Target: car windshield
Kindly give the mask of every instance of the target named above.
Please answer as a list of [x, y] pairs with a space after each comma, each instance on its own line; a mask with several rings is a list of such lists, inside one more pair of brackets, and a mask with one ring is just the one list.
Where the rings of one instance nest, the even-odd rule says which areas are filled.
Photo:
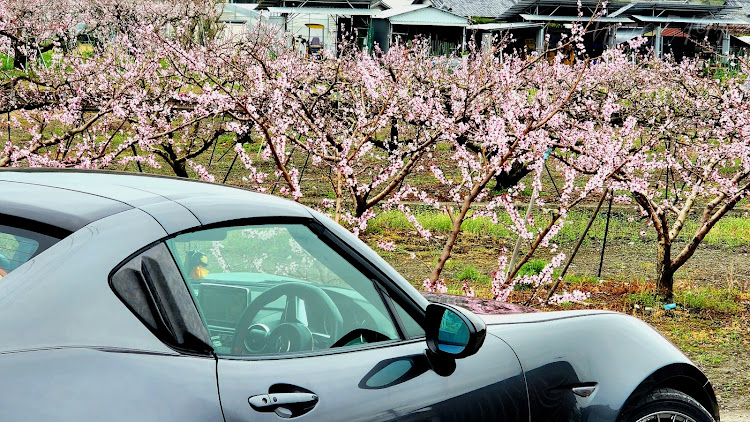
[[[382, 297], [371, 280], [303, 224], [265, 224], [212, 229], [180, 235], [166, 242], [181, 270], [199, 311], [219, 353], [247, 354], [278, 353], [282, 350], [269, 350], [266, 337], [269, 331], [276, 332], [280, 325], [312, 334], [313, 344], [282, 351], [299, 351], [325, 348], [348, 344], [346, 335], [354, 332], [371, 335], [365, 342], [398, 339], [398, 334]], [[232, 353], [229, 348], [232, 343], [237, 347]], [[235, 329], [243, 330], [235, 334]]]
[[59, 240], [48, 236], [30, 231], [2, 225], [0, 225], [0, 278], [6, 276], [12, 271], [16, 269], [47, 248]]

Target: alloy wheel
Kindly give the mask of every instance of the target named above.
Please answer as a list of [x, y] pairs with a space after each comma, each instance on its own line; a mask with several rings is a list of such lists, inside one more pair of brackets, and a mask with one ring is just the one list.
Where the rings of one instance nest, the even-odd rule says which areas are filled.
[[678, 412], [672, 411], [662, 411], [658, 412], [655, 412], [641, 418], [636, 422], [696, 422], [695, 419]]

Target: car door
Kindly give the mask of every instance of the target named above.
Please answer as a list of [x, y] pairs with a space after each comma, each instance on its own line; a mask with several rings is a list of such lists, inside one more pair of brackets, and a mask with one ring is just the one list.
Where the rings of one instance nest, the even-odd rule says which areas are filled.
[[[497, 338], [489, 336], [478, 354], [455, 362], [456, 368], [438, 375], [426, 357], [424, 340], [401, 341], [393, 345], [313, 356], [260, 359], [220, 358], [218, 365], [219, 389], [226, 422], [275, 421], [285, 417], [296, 416], [294, 406], [300, 406], [303, 413], [305, 401], [309, 401], [309, 412], [298, 414], [300, 420], [338, 421], [384, 421], [388, 420], [421, 421], [528, 421], [526, 389], [515, 355]], [[289, 393], [307, 392], [316, 398], [292, 395], [290, 405], [270, 401], [276, 398], [283, 401]], [[253, 397], [269, 396], [268, 407], [253, 406]]]
[[372, 274], [366, 274], [303, 222], [289, 221], [210, 229], [181, 235], [166, 241], [184, 276], [199, 313], [211, 337], [218, 360], [217, 373], [221, 404], [227, 422], [272, 421], [287, 418], [302, 420], [485, 420], [528, 421], [528, 399], [522, 371], [515, 353], [500, 339], [488, 335], [482, 348], [474, 355], [458, 360], [439, 358], [426, 352], [426, 344], [420, 327], [387, 292]]

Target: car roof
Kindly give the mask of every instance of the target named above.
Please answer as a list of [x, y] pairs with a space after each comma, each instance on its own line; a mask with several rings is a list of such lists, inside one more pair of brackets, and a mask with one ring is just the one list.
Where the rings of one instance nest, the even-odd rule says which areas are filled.
[[238, 188], [186, 179], [131, 173], [69, 169], [25, 169], [0, 169], [0, 216], [39, 225], [40, 231], [60, 237], [76, 231], [97, 220], [134, 208], [143, 210], [159, 222], [169, 234], [193, 227], [237, 219], [257, 217], [311, 217], [304, 207], [291, 201]]

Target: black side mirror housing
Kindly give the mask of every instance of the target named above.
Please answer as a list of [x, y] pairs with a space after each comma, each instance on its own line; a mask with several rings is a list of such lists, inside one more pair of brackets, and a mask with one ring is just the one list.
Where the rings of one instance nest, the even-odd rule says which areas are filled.
[[468, 311], [450, 305], [435, 303], [430, 303], [426, 309], [426, 319], [425, 330], [428, 349], [434, 354], [442, 358], [460, 359], [475, 354], [481, 347], [486, 336], [486, 325], [479, 317]]

